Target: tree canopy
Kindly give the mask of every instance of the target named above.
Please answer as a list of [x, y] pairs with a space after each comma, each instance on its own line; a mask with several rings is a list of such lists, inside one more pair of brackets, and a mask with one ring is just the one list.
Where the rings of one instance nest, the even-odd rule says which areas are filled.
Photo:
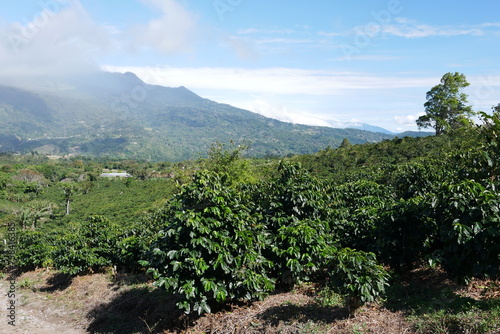
[[419, 128], [426, 128], [431, 127], [436, 130], [436, 135], [442, 134], [452, 129], [459, 128], [471, 122], [470, 117], [473, 113], [471, 106], [467, 105], [467, 95], [461, 91], [470, 85], [465, 75], [457, 72], [453, 73], [449, 72], [444, 75], [441, 79], [441, 83], [435, 86], [427, 93], [426, 97], [427, 101], [424, 105], [426, 114], [418, 118], [416, 122]]

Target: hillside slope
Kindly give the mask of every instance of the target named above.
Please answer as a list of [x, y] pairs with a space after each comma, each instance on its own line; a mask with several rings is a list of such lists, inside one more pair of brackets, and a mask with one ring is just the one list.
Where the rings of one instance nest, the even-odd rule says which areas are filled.
[[0, 86], [0, 151], [33, 151], [56, 154], [74, 154], [157, 160], [182, 160], [198, 156], [206, 152], [209, 146], [216, 141], [225, 142], [231, 140], [251, 143], [250, 155], [256, 156], [312, 153], [329, 146], [337, 147], [345, 137], [352, 143], [374, 142], [394, 137], [392, 135], [353, 129], [340, 129], [292, 124], [271, 119], [252, 112], [202, 98], [184, 87], [172, 88], [145, 84], [132, 73], [122, 74], [102, 72], [70, 79], [51, 78], [33, 82], [22, 88]]

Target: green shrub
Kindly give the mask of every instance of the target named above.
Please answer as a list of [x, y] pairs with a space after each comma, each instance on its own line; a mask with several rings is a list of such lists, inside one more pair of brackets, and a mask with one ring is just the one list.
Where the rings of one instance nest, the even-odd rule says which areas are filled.
[[349, 248], [345, 248], [336, 253], [336, 258], [332, 264], [333, 267], [331, 273], [330, 283], [335, 291], [346, 297], [346, 303], [350, 313], [367, 302], [372, 302], [385, 293], [385, 288], [388, 284], [389, 275], [382, 266], [377, 263], [375, 255], [376, 254], [353, 250]]
[[74, 275], [90, 271], [96, 271], [115, 262], [117, 250], [115, 236], [115, 232], [109, 221], [102, 217], [97, 216], [90, 218], [84, 222], [66, 230], [62, 233], [44, 233], [37, 231], [18, 231], [17, 264], [20, 268], [27, 269], [32, 269], [38, 267], [44, 267], [53, 266], [65, 273]]
[[89, 247], [84, 239], [76, 233], [68, 233], [63, 236], [60, 236], [54, 240], [55, 246], [53, 253], [54, 263], [55, 267], [63, 273], [74, 275], [96, 270], [103, 267], [111, 264], [111, 260], [98, 255], [93, 249]]
[[38, 231], [22, 230], [18, 232], [17, 262], [16, 265], [23, 269], [31, 269], [51, 266], [53, 258], [54, 245], [53, 244], [53, 235], [44, 233]]
[[418, 196], [408, 199], [400, 199], [389, 205], [385, 209], [382, 213], [376, 228], [375, 237], [376, 250], [380, 260], [389, 265], [394, 269], [400, 271], [410, 270], [415, 265], [421, 264], [427, 255], [431, 253], [436, 242], [437, 228], [436, 223], [432, 216], [432, 209], [428, 198]]
[[439, 233], [438, 239], [441, 247], [435, 250], [433, 259], [439, 261], [448, 272], [455, 278], [462, 280], [472, 277], [485, 275], [494, 276], [499, 275], [500, 260], [499, 256], [500, 252], [500, 199], [496, 190], [499, 185], [493, 184], [484, 186], [472, 180], [450, 185], [445, 185], [435, 198], [433, 204], [434, 213]]
[[328, 221], [328, 208], [329, 196], [323, 185], [301, 169], [299, 164], [293, 164], [281, 163], [278, 168], [278, 175], [268, 183], [257, 185], [253, 191], [256, 205], [262, 217], [262, 222], [269, 235], [269, 248], [265, 249], [265, 256], [274, 263], [273, 275], [284, 288], [291, 288], [298, 281], [306, 281], [310, 280], [310, 275], [326, 267], [336, 249], [336, 237], [332, 234]]
[[195, 175], [193, 182], [184, 186], [182, 190], [156, 218], [161, 220], [164, 226], [152, 248], [147, 260], [142, 264], [150, 266], [149, 272], [153, 274], [156, 286], [162, 287], [171, 292], [178, 293], [182, 296], [177, 306], [187, 312], [195, 311], [199, 313], [210, 312], [210, 303], [214, 301], [221, 302], [236, 299], [249, 299], [261, 298], [274, 289], [274, 281], [266, 275], [273, 264], [261, 255], [261, 250], [266, 247], [267, 236], [263, 226], [259, 225], [257, 219], [251, 213], [243, 194], [228, 185], [225, 176], [210, 172], [201, 172]]
[[335, 186], [332, 191], [331, 210], [332, 231], [337, 235], [342, 246], [368, 251], [374, 251], [376, 248], [375, 243], [376, 239], [375, 234], [380, 222], [380, 217], [393, 202], [393, 193], [391, 188], [372, 181], [364, 180], [357, 180]]

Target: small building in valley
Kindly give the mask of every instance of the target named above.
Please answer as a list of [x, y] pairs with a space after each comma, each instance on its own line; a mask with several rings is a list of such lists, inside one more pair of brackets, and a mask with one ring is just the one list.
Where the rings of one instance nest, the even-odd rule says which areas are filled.
[[100, 177], [113, 178], [127, 178], [134, 177], [128, 173], [124, 172], [106, 172], [101, 174], [100, 173]]

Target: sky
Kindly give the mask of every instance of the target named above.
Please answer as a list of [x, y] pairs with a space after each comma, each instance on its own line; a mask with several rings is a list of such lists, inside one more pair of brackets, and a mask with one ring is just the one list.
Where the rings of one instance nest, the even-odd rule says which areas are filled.
[[396, 132], [417, 129], [415, 120], [425, 112], [426, 92], [439, 83], [442, 76], [448, 72], [464, 73], [471, 85], [465, 89], [474, 110], [491, 111], [491, 107], [500, 103], [500, 2], [496, 0], [456, 0], [452, 1], [408, 0], [316, 0], [120, 0], [24, 0], [20, 1], [0, 1], [0, 77], [4, 80], [48, 74], [73, 75], [95, 69], [117, 72], [133, 72], [147, 83], [173, 87], [184, 86], [203, 97], [253, 111], [272, 118], [294, 123], [338, 127], [365, 123]]

